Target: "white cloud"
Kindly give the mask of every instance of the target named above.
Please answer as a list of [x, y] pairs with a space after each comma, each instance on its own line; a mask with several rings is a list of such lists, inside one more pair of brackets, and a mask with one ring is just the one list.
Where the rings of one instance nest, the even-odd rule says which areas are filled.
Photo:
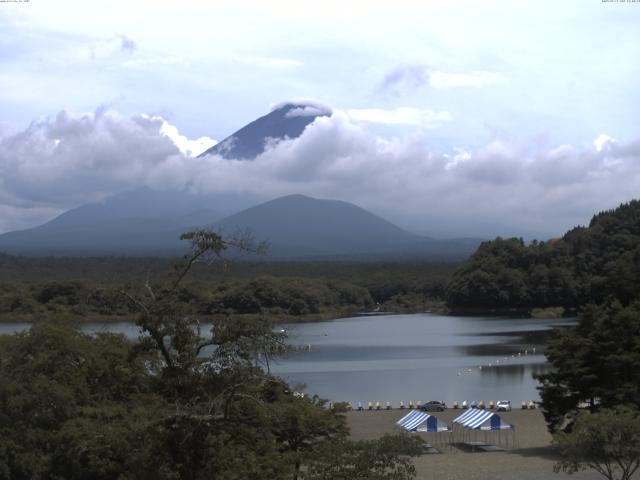
[[314, 110], [321, 112], [325, 115], [330, 115], [332, 111], [332, 107], [322, 102], [309, 98], [295, 98], [275, 103], [270, 105], [270, 111], [276, 110], [285, 106], [295, 105], [300, 107], [300, 109], [295, 109], [301, 112], [308, 112]]
[[169, 55], [171, 56], [156, 56], [144, 58], [140, 58], [128, 60], [123, 62], [121, 66], [128, 67], [133, 67], [140, 68], [138, 67], [157, 66], [173, 66], [185, 63], [185, 61], [182, 57]]
[[300, 67], [304, 65], [304, 62], [295, 59], [287, 58], [270, 57], [262, 56], [234, 56], [233, 60], [240, 63], [264, 67], [275, 68], [283, 68]]
[[151, 117], [157, 119], [162, 120], [162, 125], [160, 129], [160, 133], [170, 138], [180, 151], [180, 152], [189, 157], [196, 157], [210, 148], [216, 145], [218, 141], [206, 136], [200, 137], [194, 140], [191, 140], [180, 134], [176, 127], [160, 117]]
[[501, 72], [487, 71], [453, 72], [438, 70], [423, 64], [415, 64], [411, 65], [399, 65], [389, 71], [375, 90], [377, 94], [392, 93], [398, 95], [404, 90], [410, 92], [428, 85], [433, 88], [438, 89], [469, 87], [477, 88], [497, 86], [508, 83], [508, 77]]
[[105, 39], [98, 42], [90, 48], [90, 58], [93, 60], [109, 57], [119, 53], [132, 54], [137, 48], [137, 44], [135, 41], [123, 34], [117, 34], [109, 38]]
[[438, 112], [428, 109], [422, 109], [407, 107], [400, 107], [393, 109], [381, 109], [377, 108], [359, 109], [347, 109], [346, 112], [353, 120], [358, 121], [391, 125], [398, 125], [421, 126], [427, 128], [433, 128], [438, 126], [444, 122], [448, 122], [452, 120], [452, 115], [445, 111]]
[[504, 74], [497, 72], [481, 71], [477, 71], [466, 73], [456, 73], [440, 71], [432, 71], [429, 75], [429, 86], [439, 89], [444, 88], [467, 87], [473, 87], [480, 88], [506, 84], [509, 80]]
[[331, 113], [324, 109], [314, 106], [306, 105], [295, 108], [288, 111], [285, 116], [288, 118], [297, 117], [306, 117], [313, 116], [326, 115]]
[[596, 150], [596, 151], [600, 152], [607, 148], [607, 146], [611, 145], [612, 142], [616, 141], [611, 137], [605, 134], [601, 134], [594, 140], [593, 144]]

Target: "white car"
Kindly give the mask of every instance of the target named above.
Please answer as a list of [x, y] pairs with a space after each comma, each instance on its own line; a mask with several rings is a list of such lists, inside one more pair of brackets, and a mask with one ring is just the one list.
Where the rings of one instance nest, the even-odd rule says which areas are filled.
[[511, 411], [511, 402], [507, 400], [501, 400], [496, 403], [496, 410], [499, 411]]

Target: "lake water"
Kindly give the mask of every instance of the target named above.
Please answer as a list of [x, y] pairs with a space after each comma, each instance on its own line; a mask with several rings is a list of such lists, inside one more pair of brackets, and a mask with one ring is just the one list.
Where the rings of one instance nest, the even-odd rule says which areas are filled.
[[[294, 384], [306, 384], [306, 392], [336, 401], [351, 401], [354, 405], [389, 401], [396, 405], [400, 400], [407, 401], [445, 400], [449, 405], [454, 401], [507, 399], [517, 406], [524, 400], [535, 400], [539, 398], [533, 374], [548, 370], [543, 353], [548, 334], [554, 326], [568, 325], [567, 320], [553, 320], [446, 316], [431, 314], [386, 315], [337, 319], [333, 321], [283, 325], [289, 335], [290, 344], [302, 347], [286, 357], [271, 362], [271, 370]], [[117, 323], [89, 323], [83, 326], [85, 332], [110, 331], [124, 334], [130, 338], [137, 338], [139, 329], [131, 323]], [[0, 333], [10, 333], [28, 328], [25, 323], [2, 323]]]
[[394, 403], [421, 400], [444, 400], [450, 405], [453, 401], [506, 399], [519, 406], [520, 402], [539, 399], [533, 374], [546, 371], [549, 367], [542, 352], [552, 327], [568, 324], [567, 320], [461, 317], [425, 314], [346, 318], [327, 322], [286, 325], [291, 343], [303, 346], [302, 350], [277, 363], [272, 369], [293, 384], [297, 382], [307, 384], [306, 392], [336, 401], [350, 401], [354, 404], [381, 401]]

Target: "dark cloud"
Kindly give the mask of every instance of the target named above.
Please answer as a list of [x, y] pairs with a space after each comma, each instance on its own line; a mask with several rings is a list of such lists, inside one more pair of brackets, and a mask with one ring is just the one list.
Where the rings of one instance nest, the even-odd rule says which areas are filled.
[[131, 53], [135, 51], [138, 47], [136, 42], [132, 39], [128, 37], [123, 34], [118, 34], [117, 37], [120, 41], [120, 49], [125, 52]]
[[383, 94], [397, 94], [403, 90], [414, 90], [424, 86], [429, 82], [429, 68], [425, 65], [415, 64], [413, 65], [401, 65], [397, 66], [388, 72], [376, 89], [376, 93]]

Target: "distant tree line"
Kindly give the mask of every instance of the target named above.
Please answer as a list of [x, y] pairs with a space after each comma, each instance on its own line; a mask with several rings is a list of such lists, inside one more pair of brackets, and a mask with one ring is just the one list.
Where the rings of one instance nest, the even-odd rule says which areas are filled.
[[[312, 318], [340, 315], [369, 310], [378, 305], [388, 311], [422, 311], [443, 298], [446, 285], [455, 266], [450, 264], [416, 264], [402, 263], [390, 264], [321, 262], [299, 263], [238, 262], [227, 268], [222, 264], [207, 266], [194, 266], [192, 278], [181, 286], [178, 301], [193, 314], [204, 315], [233, 314], [261, 314], [273, 317]], [[113, 258], [77, 259], [12, 257], [0, 255], [0, 319], [15, 320], [30, 320], [53, 315], [64, 315], [89, 320], [101, 317], [132, 317], [136, 312], [130, 302], [114, 293], [123, 288], [140, 291], [147, 279], [163, 278], [170, 273], [165, 260]]]

